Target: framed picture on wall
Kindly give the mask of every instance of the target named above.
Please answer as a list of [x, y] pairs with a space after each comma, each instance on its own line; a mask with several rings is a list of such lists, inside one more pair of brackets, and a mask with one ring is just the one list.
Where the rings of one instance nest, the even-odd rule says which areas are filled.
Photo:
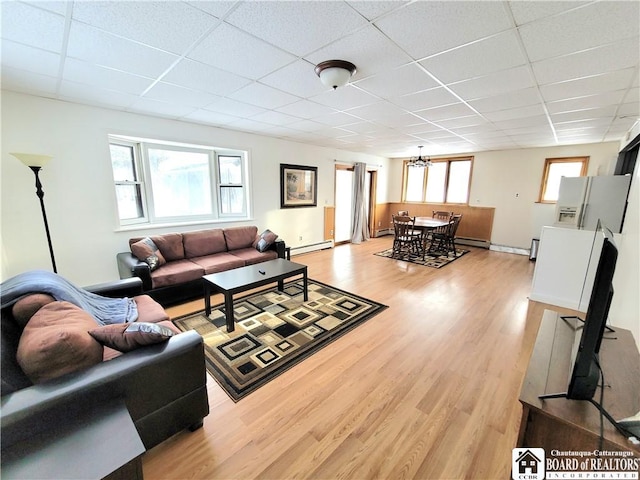
[[281, 208], [292, 208], [317, 206], [317, 167], [285, 164], [280, 164]]

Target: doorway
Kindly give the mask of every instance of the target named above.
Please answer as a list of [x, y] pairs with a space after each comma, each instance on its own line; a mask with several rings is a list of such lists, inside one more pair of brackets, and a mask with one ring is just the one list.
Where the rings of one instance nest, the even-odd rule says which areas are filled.
[[[350, 242], [353, 223], [353, 200], [354, 170], [353, 166], [341, 165], [336, 165], [335, 170], [335, 225], [334, 240], [336, 245]], [[374, 231], [373, 232], [374, 221], [372, 211], [374, 213], [377, 172], [368, 170], [366, 175], [365, 188], [365, 205], [368, 222], [370, 236], [373, 237]]]

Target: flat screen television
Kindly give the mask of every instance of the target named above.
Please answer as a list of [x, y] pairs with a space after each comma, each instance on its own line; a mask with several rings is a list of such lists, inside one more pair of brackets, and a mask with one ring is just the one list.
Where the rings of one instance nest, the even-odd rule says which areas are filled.
[[[583, 328], [575, 333], [581, 338], [572, 351], [573, 365], [566, 398], [580, 400], [591, 400], [595, 394], [600, 376], [598, 355], [603, 337], [604, 332], [613, 295], [613, 281], [618, 253], [614, 240], [612, 232], [603, 225], [599, 224], [594, 241], [594, 246], [602, 244], [595, 274], [592, 290]], [[596, 247], [591, 255], [597, 255]]]

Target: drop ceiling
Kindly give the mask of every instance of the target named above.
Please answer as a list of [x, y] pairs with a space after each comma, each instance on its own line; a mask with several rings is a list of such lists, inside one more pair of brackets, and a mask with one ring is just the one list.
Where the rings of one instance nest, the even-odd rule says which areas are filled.
[[[619, 141], [640, 117], [639, 82], [640, 44], [640, 1], [517, 1], [511, 2], [481, 1], [237, 1], [55, 1], [35, 2], [2, 1], [2, 89], [51, 98], [238, 130], [295, 141], [389, 157], [416, 155], [420, 144], [428, 155], [614, 141]], [[314, 65], [333, 58], [353, 62], [358, 69], [348, 85], [334, 91], [323, 86], [314, 72]]]

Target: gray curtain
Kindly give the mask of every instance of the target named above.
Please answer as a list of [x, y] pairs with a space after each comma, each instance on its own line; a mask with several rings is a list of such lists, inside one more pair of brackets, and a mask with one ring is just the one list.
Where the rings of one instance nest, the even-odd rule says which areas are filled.
[[357, 244], [369, 240], [367, 208], [365, 195], [366, 181], [366, 164], [358, 161], [354, 166], [354, 186], [353, 209], [353, 222], [351, 242]]

